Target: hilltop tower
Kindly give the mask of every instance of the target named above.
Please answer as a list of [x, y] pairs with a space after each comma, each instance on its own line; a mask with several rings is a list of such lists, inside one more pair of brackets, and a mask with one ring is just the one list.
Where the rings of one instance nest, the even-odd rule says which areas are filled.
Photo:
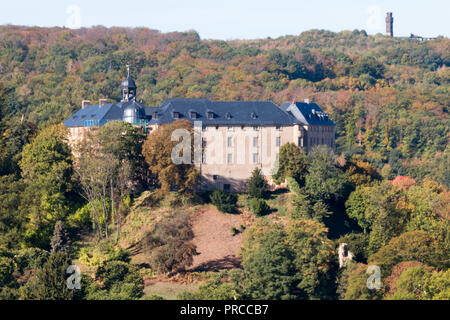
[[393, 19], [392, 12], [387, 12], [386, 21], [386, 35], [389, 37], [393, 37]]

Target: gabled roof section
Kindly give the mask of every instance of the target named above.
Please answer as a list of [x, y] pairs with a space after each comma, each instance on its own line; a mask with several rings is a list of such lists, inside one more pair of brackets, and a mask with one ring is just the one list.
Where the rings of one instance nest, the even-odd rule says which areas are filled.
[[284, 110], [290, 114], [294, 117], [300, 122], [304, 124], [312, 125], [335, 126], [334, 122], [330, 118], [328, 114], [323, 112], [321, 108], [317, 104], [313, 103], [309, 103], [297, 102], [293, 103], [287, 102], [281, 104], [280, 108]]
[[89, 105], [79, 110], [74, 114], [66, 120], [65, 119], [64, 124], [68, 127], [80, 127], [85, 125], [85, 121], [87, 120], [100, 122], [100, 121], [108, 119], [109, 120], [113, 120], [120, 112], [116, 109], [121, 109], [117, 105], [113, 104], [106, 104], [102, 106], [96, 105]]
[[[191, 121], [202, 121], [204, 125], [286, 125], [295, 123], [299, 123], [295, 117], [291, 116], [285, 111], [270, 101], [214, 101], [207, 99], [194, 99], [172, 98], [164, 101], [158, 109], [159, 119], [152, 119], [151, 122], [161, 124], [171, 123], [177, 119], [172, 118], [175, 111], [180, 115], [179, 119], [187, 119]], [[192, 119], [189, 113], [193, 111], [197, 112], [197, 117]], [[208, 117], [209, 112], [214, 114], [213, 118]]]

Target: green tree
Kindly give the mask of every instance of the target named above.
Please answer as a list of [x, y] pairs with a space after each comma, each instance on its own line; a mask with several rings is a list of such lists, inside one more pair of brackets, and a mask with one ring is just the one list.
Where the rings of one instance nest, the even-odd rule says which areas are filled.
[[305, 188], [313, 200], [325, 200], [338, 199], [343, 197], [345, 192], [348, 181], [345, 174], [335, 165], [334, 155], [331, 149], [324, 146], [319, 146], [314, 148], [308, 156], [310, 164], [307, 171], [308, 172], [305, 179]]
[[237, 207], [236, 206], [237, 201], [237, 197], [234, 193], [228, 192], [221, 190], [213, 190], [210, 196], [210, 199], [212, 203], [216, 206], [219, 211], [227, 213], [232, 213], [236, 212]]
[[264, 199], [256, 198], [251, 198], [249, 201], [250, 206], [250, 210], [257, 216], [261, 216], [264, 215], [269, 212], [270, 208], [269, 206]]
[[66, 272], [71, 263], [69, 257], [64, 252], [57, 252], [50, 255], [48, 259], [40, 269], [36, 273], [35, 278], [29, 283], [25, 287], [21, 288], [22, 296], [26, 299], [49, 300], [72, 300], [74, 292], [68, 288], [66, 281], [67, 281], [67, 274]]
[[294, 292], [297, 281], [295, 274], [295, 263], [294, 265], [295, 254], [286, 242], [286, 233], [282, 227], [278, 225], [272, 225], [269, 230], [261, 231], [248, 238], [243, 249], [243, 258], [242, 263], [244, 270], [244, 280], [242, 284], [244, 295], [252, 299], [291, 299], [295, 298]]
[[56, 221], [64, 219], [70, 211], [70, 207], [75, 199], [73, 189], [74, 185], [73, 178], [72, 155], [69, 147], [67, 143], [67, 129], [60, 125], [56, 125], [47, 128], [41, 132], [32, 142], [24, 147], [19, 164], [21, 168], [23, 180], [26, 185], [23, 198], [26, 199], [23, 204], [27, 211], [28, 222], [25, 234], [28, 245], [47, 247], [49, 244], [53, 226]]
[[265, 177], [262, 173], [260, 168], [255, 168], [252, 172], [252, 174], [250, 178], [247, 183], [247, 192], [250, 198], [264, 198], [266, 189], [267, 187], [267, 181]]
[[295, 179], [301, 186], [304, 185], [304, 181], [307, 170], [308, 164], [308, 160], [306, 155], [304, 151], [293, 143], [288, 143], [280, 147], [278, 168], [273, 175], [274, 181], [279, 184], [284, 182], [287, 177], [291, 177]]

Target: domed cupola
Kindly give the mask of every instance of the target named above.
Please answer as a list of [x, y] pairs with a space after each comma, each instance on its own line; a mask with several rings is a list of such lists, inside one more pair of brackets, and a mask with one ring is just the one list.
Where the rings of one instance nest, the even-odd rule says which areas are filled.
[[136, 97], [136, 90], [137, 88], [134, 80], [130, 76], [129, 71], [129, 67], [127, 64], [127, 77], [126, 79], [122, 81], [121, 86], [122, 98], [122, 102], [133, 101], [135, 101]]
[[145, 117], [145, 112], [143, 108], [137, 103], [135, 101], [127, 103], [124, 104], [123, 115], [123, 121], [126, 122], [133, 124], [139, 124], [140, 120], [144, 119]]

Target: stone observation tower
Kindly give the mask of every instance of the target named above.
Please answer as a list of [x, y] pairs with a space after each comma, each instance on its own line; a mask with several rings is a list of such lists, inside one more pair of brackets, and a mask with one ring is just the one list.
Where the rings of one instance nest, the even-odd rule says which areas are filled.
[[393, 37], [393, 19], [392, 12], [387, 12], [386, 21], [386, 35], [389, 37]]

